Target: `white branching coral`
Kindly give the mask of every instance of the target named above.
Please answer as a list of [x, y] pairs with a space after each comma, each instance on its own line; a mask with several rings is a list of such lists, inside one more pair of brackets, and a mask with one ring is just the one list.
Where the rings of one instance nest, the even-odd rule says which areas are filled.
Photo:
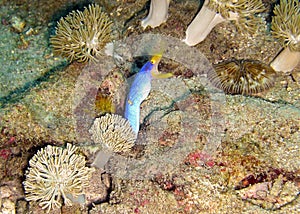
[[197, 44], [204, 40], [214, 27], [218, 24], [227, 20], [234, 20], [236, 23], [236, 25], [241, 32], [255, 33], [262, 22], [262, 18], [256, 15], [265, 10], [261, 0], [205, 0], [205, 1], [201, 9], [195, 18], [192, 22], [188, 27], [186, 33], [186, 37], [183, 41], [190, 46], [196, 45]]
[[96, 143], [101, 144], [103, 148], [113, 152], [128, 152], [134, 145], [136, 139], [136, 135], [133, 131], [129, 123], [126, 119], [119, 115], [113, 114], [107, 114], [95, 119], [94, 123], [89, 131], [92, 135], [92, 140]]
[[60, 208], [62, 205], [62, 198], [65, 205], [72, 205], [71, 199], [83, 194], [83, 188], [87, 186], [93, 169], [85, 166], [86, 165], [85, 156], [78, 154], [76, 154], [77, 148], [71, 144], [67, 144], [66, 148], [64, 148], [48, 145], [47, 147], [43, 148], [36, 153], [29, 162], [29, 166], [26, 172], [26, 179], [23, 183], [26, 195], [26, 200], [31, 201], [37, 201], [42, 208], [47, 210], [48, 213], [51, 209]]
[[297, 0], [281, 0], [279, 5], [276, 5], [274, 9], [274, 16], [272, 20], [272, 25], [271, 27], [273, 36], [281, 42], [284, 47], [283, 51], [274, 59], [271, 65], [276, 71], [291, 71], [297, 66], [300, 61], [300, 2]]

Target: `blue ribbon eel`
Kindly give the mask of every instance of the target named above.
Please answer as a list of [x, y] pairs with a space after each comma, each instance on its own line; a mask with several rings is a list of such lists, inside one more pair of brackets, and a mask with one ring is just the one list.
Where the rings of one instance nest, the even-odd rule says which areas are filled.
[[160, 78], [168, 78], [174, 75], [171, 73], [158, 73], [158, 64], [162, 56], [163, 55], [154, 55], [151, 60], [146, 63], [136, 75], [128, 93], [125, 106], [125, 111], [124, 116], [129, 122], [133, 130], [137, 135], [139, 130], [140, 106], [143, 101], [147, 98], [150, 92], [151, 88], [151, 81], [154, 77], [155, 79]]

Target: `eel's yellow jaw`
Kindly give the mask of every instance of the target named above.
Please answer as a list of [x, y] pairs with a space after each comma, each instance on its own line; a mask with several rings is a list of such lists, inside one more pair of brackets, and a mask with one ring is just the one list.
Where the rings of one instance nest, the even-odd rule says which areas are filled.
[[161, 79], [168, 78], [174, 75], [171, 73], [160, 73], [158, 70], [158, 64], [160, 61], [162, 57], [162, 54], [156, 54], [158, 55], [154, 55], [151, 59], [151, 61], [150, 59], [151, 64], [153, 64], [153, 69], [152, 67], [151, 73], [152, 77], [156, 79]]
[[168, 78], [173, 76], [173, 74], [171, 73], [160, 73], [157, 71], [151, 71], [152, 77], [155, 79], [163, 79]]

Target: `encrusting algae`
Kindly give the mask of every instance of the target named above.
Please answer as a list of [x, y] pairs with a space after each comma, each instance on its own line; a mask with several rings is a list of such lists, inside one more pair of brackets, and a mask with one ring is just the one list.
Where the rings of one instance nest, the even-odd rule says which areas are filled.
[[85, 8], [83, 12], [79, 11], [73, 11], [68, 15], [60, 19], [56, 28], [56, 35], [52, 36], [50, 40], [54, 50], [54, 53], [62, 56], [68, 58], [69, 61], [73, 61], [84, 62], [92, 60], [97, 62], [97, 56], [99, 56], [106, 43], [110, 42], [111, 27], [112, 23], [109, 18], [105, 13], [101, 11], [100, 5], [92, 4]]
[[62, 205], [62, 198], [65, 205], [72, 205], [72, 199], [84, 194], [83, 190], [88, 184], [93, 168], [89, 168], [84, 165], [86, 165], [85, 156], [78, 154], [76, 154], [77, 148], [69, 143], [65, 149], [59, 147], [48, 145], [47, 147], [43, 148], [36, 153], [29, 162], [29, 166], [26, 172], [26, 179], [23, 183], [26, 195], [26, 200], [31, 201], [37, 201], [42, 208], [43, 209], [47, 209], [47, 213], [52, 209], [60, 208]]
[[276, 5], [274, 9], [274, 16], [272, 20], [272, 25], [271, 27], [273, 36], [281, 42], [284, 47], [283, 51], [274, 59], [271, 65], [276, 71], [283, 71], [285, 72], [293, 70], [298, 64], [300, 61], [300, 2], [297, 0], [281, 0], [279, 5]]

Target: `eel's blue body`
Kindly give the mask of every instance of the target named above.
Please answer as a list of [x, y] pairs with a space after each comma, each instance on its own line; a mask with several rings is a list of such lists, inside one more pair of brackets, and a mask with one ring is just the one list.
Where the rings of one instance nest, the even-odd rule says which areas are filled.
[[128, 120], [133, 130], [136, 134], [137, 136], [139, 129], [140, 107], [141, 103], [146, 99], [150, 92], [151, 88], [151, 82], [152, 78], [166, 78], [172, 76], [172, 74], [162, 74], [158, 73], [157, 68], [159, 62], [161, 58], [161, 55], [156, 55], [151, 58], [151, 60], [146, 63], [136, 75], [134, 80], [130, 88], [130, 90], [126, 100], [124, 117]]
[[145, 99], [146, 99], [150, 92], [151, 88], [151, 82], [152, 78], [151, 71], [153, 69], [154, 65], [149, 60], [136, 75], [134, 80], [130, 88], [129, 94], [128, 94], [125, 107], [125, 113], [124, 117], [128, 120], [134, 132], [137, 134], [139, 130], [140, 105], [143, 101]]

